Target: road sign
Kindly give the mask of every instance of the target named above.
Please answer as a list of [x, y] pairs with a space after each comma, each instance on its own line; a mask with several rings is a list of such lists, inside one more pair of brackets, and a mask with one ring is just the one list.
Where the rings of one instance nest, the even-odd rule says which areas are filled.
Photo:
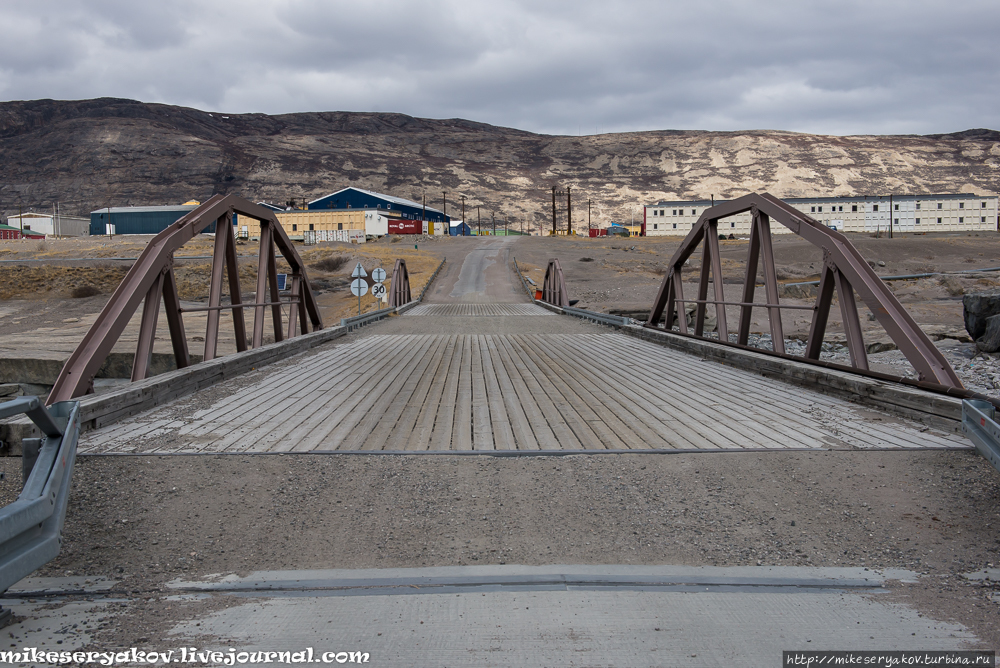
[[376, 283], [383, 283], [386, 277], [386, 271], [380, 267], [373, 270], [372, 277]]
[[367, 273], [360, 262], [358, 262], [351, 276], [353, 278], [362, 278], [367, 277]]
[[372, 295], [378, 299], [383, 299], [387, 292], [386, 288], [383, 283], [375, 283], [371, 289]]
[[356, 279], [352, 281], [351, 288], [352, 293], [360, 298], [360, 297], [368, 293], [368, 287], [367, 282], [360, 278], [356, 278]]

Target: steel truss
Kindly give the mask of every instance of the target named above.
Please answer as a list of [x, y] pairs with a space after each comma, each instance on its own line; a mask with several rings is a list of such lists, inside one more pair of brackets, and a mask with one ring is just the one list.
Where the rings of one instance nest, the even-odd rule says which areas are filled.
[[[182, 312], [207, 311], [203, 361], [213, 360], [217, 355], [220, 313], [227, 308], [232, 310], [237, 351], [263, 346], [266, 311], [270, 308], [275, 342], [324, 327], [307, 278], [305, 266], [273, 212], [234, 195], [216, 195], [177, 221], [150, 241], [61, 371], [46, 402], [50, 404], [93, 392], [93, 380], [138, 308], [143, 303], [139, 334], [131, 377], [134, 382], [148, 377], [161, 301], [164, 306], [177, 369], [191, 365]], [[173, 265], [173, 253], [213, 223], [217, 224], [212, 264], [209, 302], [206, 307], [181, 308]], [[244, 303], [241, 294], [233, 224], [234, 213], [259, 220], [261, 228], [255, 299], [254, 303]], [[289, 297], [283, 300], [279, 295], [275, 248], [291, 267]], [[248, 341], [243, 309], [254, 309], [253, 331]], [[228, 283], [230, 304], [221, 304], [224, 267]], [[282, 306], [288, 306], [287, 330], [283, 322]]]
[[[675, 318], [681, 334], [689, 335], [684, 304], [696, 303], [693, 336], [704, 337], [706, 305], [716, 305], [718, 343], [730, 345], [725, 305], [739, 306], [740, 312], [736, 345], [747, 346], [753, 307], [767, 309], [774, 354], [785, 354], [784, 338], [780, 314], [781, 309], [805, 309], [813, 312], [804, 358], [806, 362], [819, 360], [834, 290], [837, 294], [852, 365], [858, 371], [867, 372], [869, 368], [855, 296], [855, 291], [917, 372], [921, 381], [958, 389], [963, 387], [952, 367], [847, 238], [767, 193], [748, 195], [706, 210], [671, 259], [645, 327], [657, 328], [666, 313], [666, 328], [670, 329]], [[823, 269], [814, 306], [781, 305], [771, 242], [771, 220], [776, 221], [823, 251]], [[718, 228], [719, 219], [746, 212], [751, 211], [752, 226], [741, 302], [727, 301], [724, 292]], [[682, 282], [682, 267], [703, 241], [704, 245], [697, 299], [685, 299]], [[754, 295], [759, 260], [763, 265], [766, 303], [754, 303]], [[708, 299], [709, 277], [713, 279], [713, 299]]]
[[401, 259], [397, 259], [390, 279], [389, 298], [389, 308], [397, 308], [411, 302], [411, 296], [408, 271], [407, 270], [405, 260]]
[[543, 283], [541, 300], [558, 307], [566, 307], [570, 306], [570, 302], [563, 273], [558, 259], [551, 259], [548, 264], [544, 278]]

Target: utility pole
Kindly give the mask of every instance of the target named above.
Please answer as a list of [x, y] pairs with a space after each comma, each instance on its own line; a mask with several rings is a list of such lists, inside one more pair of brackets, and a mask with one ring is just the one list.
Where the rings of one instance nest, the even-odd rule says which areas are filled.
[[462, 224], [466, 226], [465, 217], [465, 199], [466, 199], [464, 195], [461, 196], [462, 206]]
[[552, 235], [555, 236], [556, 234], [556, 187], [552, 185]]
[[571, 210], [571, 203], [570, 186], [567, 186], [567, 192], [566, 190], [567, 200], [567, 236], [572, 236]]
[[478, 235], [481, 236], [481, 219], [480, 208], [481, 207], [477, 206], [477, 217], [478, 231]]
[[588, 238], [590, 234], [590, 230], [592, 229], [591, 224], [591, 204], [592, 200], [588, 199]]
[[426, 220], [426, 195], [425, 192], [422, 196], [422, 223], [427, 221]]
[[492, 235], [495, 236], [496, 232], [495, 212], [491, 211], [492, 231]]
[[443, 211], [445, 218], [447, 215], [447, 202], [446, 197], [447, 193], [443, 191]]

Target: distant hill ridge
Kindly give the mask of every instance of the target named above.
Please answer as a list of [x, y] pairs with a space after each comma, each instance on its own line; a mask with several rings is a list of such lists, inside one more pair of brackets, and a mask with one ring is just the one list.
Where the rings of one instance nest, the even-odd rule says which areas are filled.
[[[103, 97], [84, 101], [35, 100], [0, 103], [0, 211], [5, 216], [21, 208], [47, 210], [58, 200], [63, 213], [83, 215], [102, 206], [171, 204], [232, 192], [277, 203], [306, 201], [349, 185], [388, 193], [439, 207], [447, 191], [449, 213], [460, 217], [460, 195], [466, 195], [466, 218], [475, 221], [477, 204], [487, 219], [491, 210], [516, 221], [546, 222], [551, 214], [551, 186], [572, 187], [574, 224], [586, 226], [588, 198], [595, 227], [630, 219], [642, 204], [673, 199], [730, 198], [757, 190], [785, 197], [908, 194], [955, 192], [995, 193], [1000, 162], [1000, 132], [983, 128], [938, 135], [828, 136], [767, 130], [730, 132], [672, 130], [580, 136], [549, 136], [460, 119], [422, 119], [395, 113], [315, 112], [276, 115], [222, 113]], [[557, 204], [561, 225], [565, 225], [565, 196]]]

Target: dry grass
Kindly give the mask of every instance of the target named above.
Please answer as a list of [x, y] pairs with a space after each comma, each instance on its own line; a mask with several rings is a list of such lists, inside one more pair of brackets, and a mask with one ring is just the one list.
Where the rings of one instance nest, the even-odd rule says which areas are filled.
[[335, 255], [320, 260], [308, 266], [326, 272], [335, 272], [342, 268], [347, 263], [348, 259], [346, 256], [340, 255]]

